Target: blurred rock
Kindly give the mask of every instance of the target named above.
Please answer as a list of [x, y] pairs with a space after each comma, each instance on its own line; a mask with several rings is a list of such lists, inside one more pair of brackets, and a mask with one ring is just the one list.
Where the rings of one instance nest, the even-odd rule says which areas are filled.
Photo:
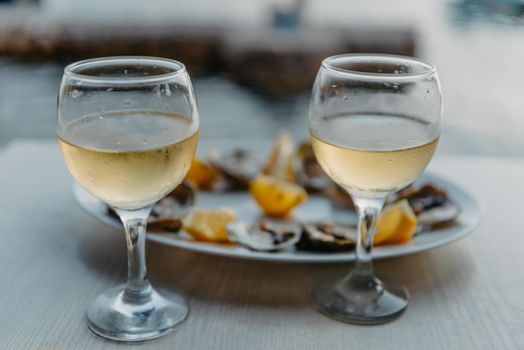
[[139, 25], [131, 23], [108, 24], [59, 22], [40, 15], [36, 9], [1, 8], [0, 13], [0, 55], [13, 55], [20, 59], [33, 62], [56, 61], [66, 63], [85, 58], [120, 55], [145, 55], [169, 57], [184, 62], [192, 74], [225, 73], [238, 83], [252, 88], [271, 97], [285, 97], [310, 90], [320, 63], [324, 57], [334, 54], [348, 52], [370, 52], [415, 55], [415, 38], [412, 30], [399, 28], [322, 28], [303, 25], [296, 28], [245, 27], [209, 26], [196, 24], [188, 25]]
[[414, 35], [410, 29], [394, 29], [388, 28], [367, 30], [362, 28], [356, 29], [326, 28], [299, 28], [295, 30], [282, 30], [274, 29], [252, 30], [228, 33], [220, 51], [224, 61], [226, 70], [236, 82], [251, 87], [264, 94], [274, 97], [283, 97], [310, 90], [322, 59], [333, 54], [365, 52], [370, 53], [386, 53], [408, 55], [414, 55], [415, 51]]

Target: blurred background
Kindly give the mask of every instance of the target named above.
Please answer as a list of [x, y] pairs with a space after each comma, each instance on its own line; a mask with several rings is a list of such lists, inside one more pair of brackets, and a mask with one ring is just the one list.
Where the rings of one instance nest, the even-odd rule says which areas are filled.
[[436, 65], [441, 79], [444, 98], [444, 121], [439, 153], [521, 156], [524, 146], [524, 71], [524, 0], [252, 0], [248, 1], [228, 0], [109, 0], [97, 2], [80, 0], [0, 0], [0, 147], [18, 137], [54, 138], [57, 94], [64, 65], [83, 58], [114, 55], [154, 55], [174, 58], [185, 63], [192, 77], [200, 109], [202, 138], [249, 137], [273, 138], [281, 130], [289, 130], [299, 139], [307, 137], [307, 115], [310, 90], [321, 59], [332, 54], [350, 52], [391, 53], [421, 57]]

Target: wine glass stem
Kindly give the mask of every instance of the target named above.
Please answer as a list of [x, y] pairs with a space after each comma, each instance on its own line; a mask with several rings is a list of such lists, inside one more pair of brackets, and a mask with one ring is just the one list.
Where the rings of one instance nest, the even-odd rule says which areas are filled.
[[124, 294], [124, 298], [128, 301], [134, 303], [140, 303], [147, 302], [150, 298], [152, 292], [152, 288], [148, 280], [147, 270], [145, 256], [145, 242], [147, 219], [153, 207], [151, 206], [136, 210], [129, 210], [115, 209], [122, 221], [124, 226], [127, 246], [128, 260], [128, 273], [127, 282]]
[[356, 262], [352, 274], [355, 278], [358, 276], [365, 279], [369, 278], [374, 279], [374, 274], [372, 262], [372, 251], [373, 241], [376, 229], [377, 220], [385, 201], [385, 197], [373, 198], [368, 198], [353, 196], [353, 199], [358, 211], [358, 230], [357, 235]]

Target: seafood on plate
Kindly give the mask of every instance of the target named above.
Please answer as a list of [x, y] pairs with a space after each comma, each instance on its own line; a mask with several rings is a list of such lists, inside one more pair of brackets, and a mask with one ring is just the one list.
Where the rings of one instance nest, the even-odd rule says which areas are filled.
[[431, 184], [426, 183], [420, 186], [412, 185], [394, 195], [393, 201], [407, 200], [413, 211], [417, 217], [418, 232], [427, 231], [434, 229], [448, 226], [454, 223], [460, 214], [460, 209], [456, 203], [451, 199], [446, 191]]
[[307, 199], [307, 192], [301, 187], [295, 184], [267, 175], [260, 175], [252, 181], [251, 181], [249, 186], [250, 192], [255, 201], [266, 215], [278, 218], [285, 218], [289, 216], [293, 208], [299, 205]]
[[227, 225], [234, 221], [236, 217], [235, 213], [228, 208], [210, 209], [204, 209], [194, 208], [182, 220], [184, 230], [196, 240], [206, 242], [220, 242], [224, 243], [229, 241], [229, 237], [226, 230]]
[[242, 222], [236, 222], [229, 224], [227, 228], [230, 240], [250, 249], [258, 251], [266, 251], [270, 252], [283, 250], [296, 244], [300, 239], [302, 231], [302, 227], [299, 223], [291, 221], [278, 222], [264, 219], [253, 224], [249, 224]]
[[[185, 181], [171, 193], [155, 205], [149, 223], [149, 230], [154, 232], [181, 233], [196, 241], [235, 245], [258, 251], [275, 252], [291, 249], [302, 251], [329, 252], [341, 252], [355, 250], [357, 227], [331, 222], [299, 222], [293, 215], [293, 209], [307, 201], [309, 196], [320, 196], [328, 199], [332, 206], [344, 210], [355, 210], [351, 197], [325, 175], [317, 161], [309, 142], [295, 143], [290, 134], [282, 132], [275, 141], [265, 161], [261, 155], [239, 148], [224, 153], [213, 148], [207, 151], [207, 158], [195, 158]], [[430, 183], [410, 185], [390, 197], [377, 222], [377, 232], [374, 238], [374, 245], [408, 244], [416, 235], [430, 232], [438, 232], [439, 228], [454, 224], [460, 213], [460, 209], [445, 190]], [[244, 222], [232, 210], [223, 208], [211, 209], [195, 208], [198, 191], [206, 191], [221, 196], [230, 191], [245, 191], [261, 215], [252, 222]]]
[[259, 158], [251, 152], [243, 149], [236, 149], [229, 152], [221, 152], [218, 150], [213, 148], [208, 151], [208, 158], [209, 162], [221, 176], [222, 180], [219, 189], [224, 191], [239, 190], [246, 190], [250, 181], [259, 173], [261, 166]]
[[334, 185], [331, 179], [324, 173], [313, 152], [312, 144], [308, 142], [304, 142], [299, 145], [294, 152], [291, 161], [291, 166], [296, 182], [310, 192], [320, 192], [325, 191]]
[[357, 238], [357, 233], [356, 228], [347, 227], [342, 225], [324, 222], [319, 222], [317, 223], [307, 223], [303, 224], [303, 229], [301, 237], [297, 244], [297, 249], [304, 251], [327, 252], [341, 252], [354, 250]]

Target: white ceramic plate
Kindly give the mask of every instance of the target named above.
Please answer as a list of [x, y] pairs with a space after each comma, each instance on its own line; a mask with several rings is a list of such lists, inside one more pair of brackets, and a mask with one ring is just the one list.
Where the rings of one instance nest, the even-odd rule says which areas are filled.
[[[480, 222], [480, 210], [475, 200], [465, 191], [455, 184], [440, 177], [425, 174], [416, 182], [432, 182], [438, 186], [446, 189], [451, 197], [461, 207], [461, 213], [456, 223], [449, 227], [417, 234], [410, 244], [378, 247], [373, 249], [373, 257], [377, 259], [401, 256], [411, 254], [445, 245], [460, 239], [473, 232]], [[292, 250], [272, 253], [252, 251], [246, 248], [235, 246], [227, 246], [210, 243], [203, 243], [180, 238], [174, 234], [168, 234], [148, 233], [148, 239], [162, 244], [184, 249], [205, 253], [245, 259], [287, 262], [307, 262], [311, 263], [352, 261], [356, 258], [354, 252], [328, 253], [305, 252]], [[238, 219], [247, 222], [251, 222], [259, 215], [259, 211], [248, 193], [213, 194], [209, 193], [198, 193], [196, 206], [206, 208], [229, 207], [235, 211]], [[294, 216], [299, 220], [309, 221], [320, 220], [335, 220], [339, 223], [344, 217], [352, 221], [351, 213], [344, 213], [339, 210], [332, 210], [330, 203], [326, 198], [311, 196], [306, 202], [294, 211]], [[101, 221], [118, 228], [122, 228], [120, 222], [114, 217], [108, 214], [106, 205], [85, 191], [82, 187], [75, 183], [73, 190], [74, 196], [81, 207]]]

